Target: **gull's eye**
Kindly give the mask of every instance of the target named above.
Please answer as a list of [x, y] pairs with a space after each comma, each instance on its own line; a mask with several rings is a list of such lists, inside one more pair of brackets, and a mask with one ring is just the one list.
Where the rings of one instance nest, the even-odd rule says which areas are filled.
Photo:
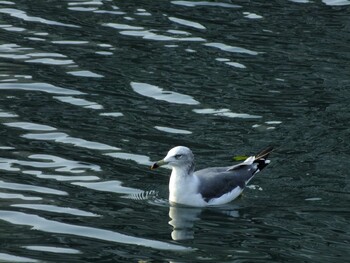
[[180, 154], [178, 154], [174, 156], [176, 159], [179, 159], [183, 156]]

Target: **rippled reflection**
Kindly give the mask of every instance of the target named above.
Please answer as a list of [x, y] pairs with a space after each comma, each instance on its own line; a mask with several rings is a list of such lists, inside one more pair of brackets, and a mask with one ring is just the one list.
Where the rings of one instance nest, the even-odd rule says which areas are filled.
[[44, 232], [84, 237], [98, 239], [105, 241], [149, 247], [157, 249], [166, 250], [185, 251], [190, 249], [183, 246], [147, 239], [139, 238], [122, 234], [117, 232], [101, 229], [90, 227], [76, 225], [63, 223], [57, 221], [45, 219], [45, 218], [35, 215], [18, 212], [1, 210], [0, 213], [0, 219], [8, 222], [13, 224], [29, 226], [37, 230], [44, 231]]

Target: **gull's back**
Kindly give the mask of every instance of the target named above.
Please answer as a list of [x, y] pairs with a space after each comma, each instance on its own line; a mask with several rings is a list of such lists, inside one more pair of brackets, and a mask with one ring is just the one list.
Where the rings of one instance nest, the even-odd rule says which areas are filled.
[[240, 165], [231, 169], [234, 167], [215, 167], [199, 170], [194, 173], [194, 176], [197, 176], [199, 180], [199, 191], [207, 202], [214, 198], [219, 198], [219, 197], [232, 191], [239, 186], [242, 192], [244, 188], [249, 181], [254, 175], [253, 169], [255, 165]]
[[266, 159], [273, 149], [273, 147], [268, 147], [255, 156], [251, 156], [243, 162], [234, 166], [224, 167], [212, 167], [196, 171], [194, 174], [198, 179], [199, 183], [198, 185], [199, 191], [206, 202], [212, 202], [221, 203], [220, 199], [226, 202], [234, 199], [239, 196], [247, 184], [254, 176], [257, 173], [266, 167], [270, 161]]

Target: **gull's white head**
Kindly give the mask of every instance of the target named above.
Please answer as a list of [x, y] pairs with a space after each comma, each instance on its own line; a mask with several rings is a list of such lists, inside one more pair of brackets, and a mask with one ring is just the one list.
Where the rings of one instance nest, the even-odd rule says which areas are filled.
[[184, 146], [178, 146], [173, 148], [169, 151], [164, 159], [157, 162], [153, 164], [151, 168], [154, 169], [167, 164], [173, 167], [190, 167], [194, 166], [194, 156], [191, 150], [188, 148]]

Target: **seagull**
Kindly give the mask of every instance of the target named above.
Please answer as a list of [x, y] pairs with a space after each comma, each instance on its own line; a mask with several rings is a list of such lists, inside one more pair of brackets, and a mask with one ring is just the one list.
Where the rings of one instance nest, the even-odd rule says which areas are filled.
[[267, 158], [273, 149], [271, 146], [258, 153], [256, 156], [250, 156], [244, 161], [234, 166], [220, 167], [212, 167], [195, 171], [194, 156], [192, 152], [188, 147], [182, 146], [178, 146], [171, 149], [167, 154], [165, 158], [154, 163], [151, 167], [152, 170], [164, 165], [170, 165], [172, 169], [169, 185], [169, 199], [170, 203], [180, 204], [189, 206], [200, 207], [220, 205], [230, 202], [240, 196], [245, 187], [254, 176], [257, 173], [266, 167], [271, 162]]

